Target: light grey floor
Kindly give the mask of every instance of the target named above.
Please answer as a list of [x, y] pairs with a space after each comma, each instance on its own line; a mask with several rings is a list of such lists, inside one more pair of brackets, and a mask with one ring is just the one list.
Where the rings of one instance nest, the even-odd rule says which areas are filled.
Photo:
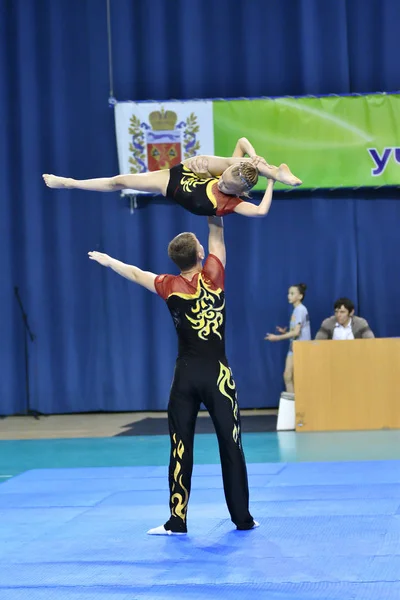
[[[131, 413], [100, 413], [60, 415], [54, 415], [46, 417], [41, 417], [37, 420], [32, 417], [13, 416], [0, 420], [0, 440], [45, 439], [90, 438], [112, 437], [122, 432], [127, 424], [139, 421], [148, 418], [168, 417], [166, 412], [133, 412]], [[253, 415], [276, 414], [276, 410], [245, 410], [241, 411], [242, 415]], [[201, 411], [199, 417], [207, 416], [207, 412]]]

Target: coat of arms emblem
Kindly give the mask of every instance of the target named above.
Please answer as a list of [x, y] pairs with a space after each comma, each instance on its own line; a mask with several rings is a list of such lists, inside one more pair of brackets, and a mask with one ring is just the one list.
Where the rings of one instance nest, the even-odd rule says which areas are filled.
[[129, 160], [131, 174], [164, 169], [169, 169], [183, 160], [197, 154], [200, 149], [200, 144], [196, 136], [199, 131], [196, 114], [192, 113], [185, 120], [178, 123], [178, 114], [171, 110], [165, 111], [161, 106], [161, 109], [150, 113], [148, 119], [149, 123], [143, 122], [134, 114], [130, 119], [129, 132], [131, 139], [129, 146], [130, 155]]

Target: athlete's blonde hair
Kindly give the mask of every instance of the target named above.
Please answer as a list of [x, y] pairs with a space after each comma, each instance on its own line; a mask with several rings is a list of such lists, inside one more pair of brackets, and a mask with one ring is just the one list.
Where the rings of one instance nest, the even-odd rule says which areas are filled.
[[247, 196], [249, 191], [255, 186], [258, 180], [258, 171], [255, 166], [248, 162], [242, 162], [232, 168], [232, 174], [238, 182], [238, 187], [243, 191], [239, 191], [239, 194]]

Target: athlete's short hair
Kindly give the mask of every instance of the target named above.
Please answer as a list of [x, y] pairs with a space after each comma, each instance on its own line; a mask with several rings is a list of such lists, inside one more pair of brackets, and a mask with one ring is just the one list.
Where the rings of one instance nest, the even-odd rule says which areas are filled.
[[187, 270], [193, 267], [197, 264], [198, 255], [197, 240], [193, 233], [185, 232], [176, 236], [168, 245], [168, 254], [172, 261], [177, 265], [180, 270]]

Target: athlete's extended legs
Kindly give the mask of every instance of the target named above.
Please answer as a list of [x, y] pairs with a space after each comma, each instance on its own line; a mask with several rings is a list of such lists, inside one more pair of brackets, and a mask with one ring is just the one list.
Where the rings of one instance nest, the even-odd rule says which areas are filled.
[[176, 534], [183, 534], [187, 532], [186, 520], [188, 503], [190, 494], [193, 465], [193, 448], [196, 418], [200, 407], [200, 400], [193, 381], [195, 374], [186, 361], [178, 361], [171, 390], [168, 408], [168, 417], [171, 445], [169, 469], [170, 507], [170, 517], [165, 525], [151, 529], [148, 533], [152, 535], [165, 535], [169, 532]]
[[47, 174], [42, 175], [47, 186], [51, 188], [77, 189], [91, 191], [108, 192], [127, 189], [158, 194], [165, 196], [169, 180], [170, 173], [168, 169], [137, 174], [132, 174], [120, 175], [113, 177], [83, 180], [79, 180]]
[[148, 533], [153, 535], [182, 534], [187, 532], [186, 517], [191, 485], [191, 479], [193, 464], [193, 444], [196, 419], [201, 400], [209, 412], [214, 424], [218, 438], [226, 502], [233, 522], [241, 530], [251, 529], [257, 525], [249, 511], [249, 494], [246, 465], [241, 443], [240, 418], [235, 386], [230, 369], [221, 361], [191, 361], [184, 361], [176, 369], [169, 402], [168, 413], [171, 441], [171, 453], [169, 470], [170, 504], [171, 517], [165, 525], [151, 529]]
[[235, 384], [229, 367], [219, 361], [215, 379], [208, 389], [208, 394], [202, 399], [214, 423], [218, 439], [225, 496], [231, 519], [238, 529], [252, 529], [256, 524], [249, 511], [249, 492], [246, 465], [241, 440], [240, 417]]

